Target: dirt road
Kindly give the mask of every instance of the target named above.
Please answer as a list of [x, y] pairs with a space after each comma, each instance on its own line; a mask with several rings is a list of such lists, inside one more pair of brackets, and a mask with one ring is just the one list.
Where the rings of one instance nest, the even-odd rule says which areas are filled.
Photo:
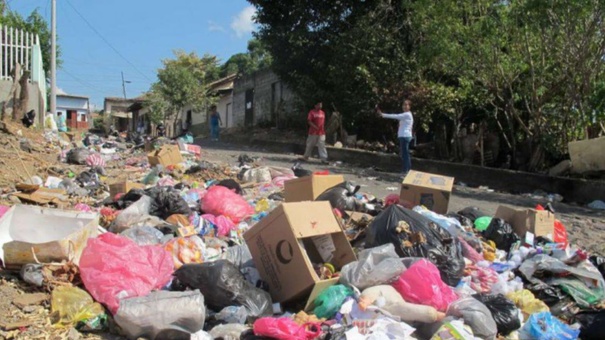
[[[605, 244], [601, 241], [605, 235], [605, 212], [569, 204], [553, 202], [553, 206], [557, 212], [557, 216], [567, 228], [571, 242], [594, 253], [605, 255]], [[544, 204], [548, 202], [547, 198], [529, 193], [525, 195], [515, 195], [507, 193], [493, 192], [487, 188], [480, 189], [467, 187], [456, 183], [450, 203], [450, 211], [457, 211], [469, 206], [475, 206], [489, 215], [493, 215], [500, 204], [518, 207], [535, 207], [537, 203]], [[361, 191], [382, 198], [391, 193], [398, 193], [401, 176], [395, 173], [383, 172], [368, 168], [361, 168], [349, 165], [345, 160], [332, 160], [330, 165], [321, 165], [316, 159], [303, 165], [310, 170], [328, 170], [333, 173], [341, 174], [348, 180], [352, 181], [361, 186]], [[291, 167], [301, 155], [274, 153], [248, 146], [234, 145], [227, 142], [211, 142], [205, 139], [199, 139], [195, 142], [203, 147], [205, 158], [210, 161], [222, 162], [235, 165], [239, 155], [246, 154], [251, 157], [260, 157], [264, 165]]]

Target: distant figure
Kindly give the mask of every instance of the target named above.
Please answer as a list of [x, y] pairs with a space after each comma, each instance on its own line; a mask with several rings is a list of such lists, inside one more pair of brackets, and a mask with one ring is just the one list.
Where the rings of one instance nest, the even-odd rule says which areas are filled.
[[210, 108], [211, 115], [210, 116], [210, 120], [211, 140], [214, 141], [219, 141], [220, 129], [221, 124], [222, 126], [222, 121], [216, 105], [212, 105]]
[[57, 123], [58, 131], [62, 132], [66, 132], [67, 130], [66, 122], [66, 118], [63, 114], [62, 112], [58, 112], [57, 115]]
[[161, 122], [160, 122], [156, 129], [159, 137], [164, 137], [166, 133], [166, 129], [163, 123]]
[[317, 102], [312, 110], [309, 111], [307, 118], [307, 122], [309, 126], [308, 136], [306, 144], [306, 150], [304, 155], [300, 160], [307, 161], [311, 155], [314, 148], [317, 146], [321, 162], [324, 164], [328, 164], [328, 156], [325, 144], [326, 139], [324, 125], [325, 127], [325, 113], [322, 109], [322, 102]]
[[403, 166], [403, 176], [405, 177], [411, 169], [411, 159], [409, 151], [411, 142], [413, 137], [412, 129], [414, 120], [411, 111], [411, 101], [406, 99], [402, 104], [403, 111], [402, 113], [388, 114], [383, 113], [377, 105], [376, 110], [377, 114], [383, 118], [399, 120], [398, 137], [400, 144], [400, 150]]
[[27, 112], [22, 119], [22, 122], [25, 127], [28, 128], [34, 124], [36, 114], [35, 110], [30, 110], [32, 111]]

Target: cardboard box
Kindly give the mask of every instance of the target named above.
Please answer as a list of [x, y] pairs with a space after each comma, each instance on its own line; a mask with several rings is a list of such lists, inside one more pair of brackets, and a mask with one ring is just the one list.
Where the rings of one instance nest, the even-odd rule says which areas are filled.
[[184, 162], [182, 157], [178, 145], [163, 145], [159, 150], [148, 153], [148, 161], [151, 166], [160, 165], [166, 166], [178, 164]]
[[110, 193], [111, 197], [113, 197], [118, 194], [121, 193], [127, 193], [132, 189], [145, 189], [145, 185], [144, 184], [133, 182], [128, 181], [124, 182], [116, 183], [109, 185]]
[[6, 268], [18, 269], [23, 265], [36, 262], [36, 259], [42, 263], [60, 262], [72, 258], [75, 264], [79, 263], [80, 256], [87, 243], [88, 238], [98, 236], [98, 225], [99, 215], [95, 213], [88, 213], [76, 211], [69, 211], [25, 205], [15, 205], [0, 218], [0, 258]]
[[313, 175], [290, 180], [284, 183], [284, 194], [285, 202], [293, 202], [312, 201], [328, 189], [344, 182], [344, 177], [341, 175]]
[[537, 236], [543, 236], [552, 239], [554, 232], [555, 215], [548, 211], [540, 211], [533, 209], [518, 209], [505, 206], [499, 206], [495, 214], [495, 218], [500, 218], [511, 224], [516, 234], [523, 239], [528, 231]]
[[314, 202], [283, 203], [244, 234], [245, 241], [249, 248], [256, 267], [259, 271], [262, 279], [268, 283], [271, 296], [275, 302], [285, 302], [307, 297], [307, 310], [312, 307], [312, 302], [322, 291], [338, 282], [338, 278], [326, 280], [321, 280], [314, 270], [313, 265], [327, 262], [332, 263], [338, 271], [346, 264], [357, 259], [338, 221], [333, 213], [329, 201]]
[[420, 172], [411, 170], [402, 182], [400, 197], [403, 200], [408, 201], [416, 205], [422, 205], [436, 213], [445, 215], [448, 211], [450, 197], [454, 182], [454, 178], [433, 174]]

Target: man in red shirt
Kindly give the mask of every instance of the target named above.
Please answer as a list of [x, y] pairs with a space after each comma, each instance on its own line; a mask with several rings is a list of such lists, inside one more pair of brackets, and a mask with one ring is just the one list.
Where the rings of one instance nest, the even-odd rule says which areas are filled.
[[309, 130], [306, 145], [306, 149], [303, 160], [307, 161], [316, 145], [318, 148], [319, 156], [323, 164], [328, 163], [327, 159], [328, 157], [325, 142], [325, 132], [324, 128], [325, 122], [325, 114], [322, 108], [322, 102], [318, 102], [313, 109], [309, 111], [307, 120], [309, 125]]

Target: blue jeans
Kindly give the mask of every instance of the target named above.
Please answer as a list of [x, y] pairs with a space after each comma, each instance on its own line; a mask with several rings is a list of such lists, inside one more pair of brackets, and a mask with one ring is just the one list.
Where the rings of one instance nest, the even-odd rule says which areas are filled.
[[218, 140], [219, 138], [220, 126], [218, 125], [212, 125], [210, 126], [211, 132], [211, 138], [214, 139]]
[[402, 159], [403, 167], [403, 173], [408, 173], [411, 169], [411, 159], [409, 151], [409, 147], [412, 140], [412, 138], [410, 137], [399, 137], [400, 147], [400, 155]]

